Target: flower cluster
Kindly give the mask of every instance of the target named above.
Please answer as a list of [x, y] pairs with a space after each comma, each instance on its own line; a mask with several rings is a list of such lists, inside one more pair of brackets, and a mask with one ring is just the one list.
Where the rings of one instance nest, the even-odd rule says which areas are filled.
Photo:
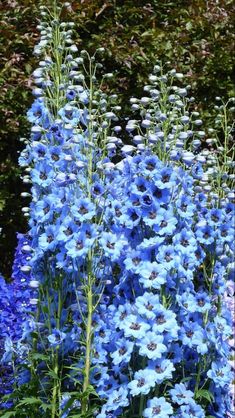
[[[0, 309], [0, 314], [1, 322], [0, 333], [2, 337], [0, 348], [1, 368], [1, 395], [5, 395], [9, 393], [13, 390], [14, 375], [13, 366], [15, 370], [18, 365], [25, 361], [27, 357], [29, 348], [27, 342], [28, 335], [34, 330], [34, 319], [35, 305], [37, 302], [37, 285], [31, 275], [31, 267], [28, 265], [31, 258], [31, 243], [30, 238], [22, 234], [17, 234], [18, 245], [16, 249], [12, 275], [13, 282], [7, 284], [1, 276]], [[28, 378], [27, 373], [23, 373], [19, 372], [17, 378], [17, 383], [23, 383]], [[3, 400], [3, 406], [8, 405]]]
[[[32, 126], [30, 139], [20, 157], [20, 165], [26, 169], [23, 181], [31, 184], [31, 206], [23, 210], [29, 218], [28, 236], [20, 236], [13, 269], [13, 283], [4, 287], [0, 294], [1, 314], [4, 326], [0, 325], [6, 343], [0, 347], [8, 376], [2, 393], [9, 392], [9, 382], [29, 383], [37, 376], [37, 392], [42, 418], [50, 411], [52, 417], [69, 417], [70, 412], [100, 418], [140, 416], [148, 418], [225, 417], [231, 409], [229, 387], [232, 376], [229, 341], [232, 331], [232, 321], [229, 306], [231, 287], [233, 243], [234, 205], [230, 193], [210, 193], [210, 163], [202, 149], [202, 142], [206, 136], [198, 113], [187, 110], [193, 101], [188, 96], [188, 89], [173, 83], [183, 77], [174, 70], [164, 74], [157, 64], [144, 90], [149, 94], [139, 99], [131, 98], [132, 110], [140, 114], [127, 122], [126, 129], [134, 145], [122, 145], [122, 129], [118, 124], [116, 95], [107, 96], [98, 83], [98, 74], [101, 64], [95, 61], [102, 48], [91, 57], [85, 50], [78, 55], [71, 38], [73, 24], [60, 23], [57, 7], [52, 13], [42, 7], [42, 15], [46, 20], [39, 25], [41, 39], [34, 52], [43, 58], [34, 74], [36, 87], [33, 92], [36, 99], [27, 114]], [[20, 373], [19, 377], [13, 376], [12, 365], [15, 360], [31, 373]]]
[[[103, 317], [102, 334], [98, 325], [96, 334], [97, 354], [93, 360], [97, 368], [101, 366], [98, 392], [100, 396], [108, 399], [99, 417], [106, 417], [111, 411], [118, 416], [123, 413], [123, 408], [128, 406], [134, 416], [138, 411], [139, 405], [142, 405], [143, 416], [170, 416], [174, 412], [183, 417], [192, 410], [195, 415], [204, 417], [207, 412], [216, 416], [224, 416], [229, 400], [228, 387], [232, 374], [227, 359], [229, 355], [229, 347], [227, 341], [231, 334], [232, 323], [229, 311], [221, 300], [226, 287], [228, 263], [231, 258], [232, 246], [231, 236], [234, 219], [230, 204], [218, 208], [207, 202], [207, 197], [195, 191], [193, 178], [180, 167], [162, 163], [154, 154], [147, 152], [130, 157], [123, 161], [118, 182], [120, 188], [119, 201], [114, 201], [106, 216], [110, 217], [111, 232], [126, 242], [126, 251], [115, 262], [115, 268], [119, 273], [110, 294], [111, 304], [104, 310]], [[215, 402], [206, 402], [206, 411], [200, 407], [202, 390], [210, 392]], [[187, 385], [180, 383], [187, 375]], [[116, 392], [118, 387], [122, 392], [120, 396]], [[176, 382], [172, 390], [172, 381]], [[161, 393], [161, 398], [155, 397]]]

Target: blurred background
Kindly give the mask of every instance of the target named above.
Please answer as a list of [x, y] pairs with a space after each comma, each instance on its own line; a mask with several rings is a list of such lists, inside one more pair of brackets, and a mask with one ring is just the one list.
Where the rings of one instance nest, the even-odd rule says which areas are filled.
[[[220, 96], [225, 99], [233, 95], [234, 51], [234, 32], [235, 4], [233, 0], [122, 0], [78, 0], [70, 2], [70, 6], [63, 9], [63, 19], [75, 22], [74, 40], [79, 49], [86, 49], [92, 54], [98, 47], [104, 47], [106, 51], [104, 63], [105, 72], [114, 72], [115, 76], [107, 89], [120, 95], [120, 103], [122, 107], [122, 114], [129, 115], [129, 98], [135, 96], [140, 97], [148, 76], [156, 62], [160, 60], [169, 69], [174, 68], [185, 75], [185, 85], [192, 84], [192, 94], [195, 98], [195, 110], [199, 111], [204, 122], [204, 128], [208, 126], [213, 127], [215, 97]], [[0, 272], [9, 280], [11, 276], [11, 268], [16, 242], [16, 232], [27, 232], [27, 222], [20, 210], [30, 202], [19, 195], [28, 189], [20, 178], [22, 172], [18, 166], [18, 155], [24, 146], [19, 139], [29, 136], [30, 127], [26, 119], [26, 113], [33, 100], [31, 72], [37, 67], [37, 60], [33, 54], [33, 48], [39, 36], [36, 27], [39, 22], [39, 4], [48, 5], [48, 0], [2, 0], [0, 7], [0, 153], [0, 226], [2, 230], [0, 238]]]

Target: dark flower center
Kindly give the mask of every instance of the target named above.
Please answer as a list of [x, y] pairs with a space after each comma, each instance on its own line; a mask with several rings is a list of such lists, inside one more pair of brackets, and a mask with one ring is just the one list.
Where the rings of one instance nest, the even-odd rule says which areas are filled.
[[81, 249], [83, 248], [83, 242], [81, 241], [77, 241], [76, 245], [76, 249], [80, 250]]
[[116, 216], [119, 217], [123, 214], [122, 213], [120, 209], [118, 208], [116, 208], [115, 211]]
[[44, 214], [47, 214], [48, 213], [50, 209], [49, 205], [48, 205], [44, 208], [43, 209]]
[[151, 305], [150, 302], [148, 302], [145, 306], [147, 310], [152, 311], [153, 307], [152, 303]]
[[153, 342], [149, 343], [147, 346], [148, 350], [153, 351], [157, 348], [157, 344]]
[[134, 211], [131, 215], [131, 219], [134, 221], [138, 219], [139, 217]]
[[154, 193], [154, 195], [155, 197], [160, 199], [162, 196], [162, 191], [159, 189], [157, 189]]
[[169, 262], [173, 259], [169, 253], [168, 252], [165, 256], [165, 260], [168, 262]]
[[132, 322], [130, 326], [130, 329], [135, 330], [139, 330], [141, 328], [140, 324]]
[[67, 229], [63, 231], [66, 236], [68, 236], [72, 234], [72, 230], [69, 226]]
[[157, 324], [162, 324], [166, 322], [164, 315], [160, 315], [156, 317], [156, 320]]
[[152, 271], [149, 278], [150, 280], [154, 280], [158, 275], [159, 274], [155, 271]]
[[137, 186], [138, 191], [144, 192], [145, 190], [146, 192], [146, 187], [144, 185], [141, 185]]
[[189, 245], [189, 241], [186, 239], [182, 239], [181, 242], [182, 246], [187, 247]]
[[205, 304], [205, 300], [203, 299], [198, 299], [197, 304], [201, 307], [203, 307]]
[[169, 181], [170, 177], [169, 175], [164, 175], [162, 178], [162, 182], [165, 183]]
[[40, 172], [40, 176], [39, 176], [41, 180], [46, 180], [47, 179], [47, 175], [43, 172]]
[[133, 264], [136, 266], [140, 263], [141, 259], [138, 257], [136, 257], [132, 259]]
[[145, 379], [141, 378], [138, 380], [137, 387], [143, 387], [145, 383]]
[[155, 165], [156, 164], [152, 163], [149, 162], [146, 167], [148, 169], [146, 170], [153, 171], [155, 169]]
[[86, 208], [82, 205], [79, 209], [79, 213], [82, 214], [87, 214], [88, 213], [88, 209]]
[[151, 219], [155, 219], [156, 217], [156, 212], [152, 211], [150, 211], [148, 216], [150, 220]]
[[156, 372], [158, 373], [162, 373], [164, 371], [160, 366], [156, 366], [155, 369]]
[[158, 414], [162, 411], [161, 410], [160, 406], [156, 406], [158, 407], [154, 407], [152, 410], [152, 413], [154, 414]]
[[51, 235], [48, 235], [47, 240], [48, 243], [51, 243], [54, 239], [55, 238]]
[[144, 196], [143, 200], [146, 205], [151, 205], [152, 201], [152, 200], [151, 196], [147, 195], [148, 196]]

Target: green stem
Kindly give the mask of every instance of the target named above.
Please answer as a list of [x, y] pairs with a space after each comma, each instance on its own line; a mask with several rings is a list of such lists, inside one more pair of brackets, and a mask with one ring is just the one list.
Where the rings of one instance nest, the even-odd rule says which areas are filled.
[[92, 325], [93, 303], [93, 298], [91, 286], [90, 285], [87, 294], [87, 303], [88, 313], [86, 327], [86, 347], [85, 366], [84, 373], [83, 390], [82, 409], [82, 413], [84, 414], [88, 411], [88, 407], [89, 395], [88, 396], [87, 391], [90, 381], [90, 374], [91, 358], [91, 354], [92, 332]]
[[54, 362], [53, 372], [55, 373], [53, 386], [52, 399], [52, 418], [56, 418], [57, 414], [57, 405], [58, 391], [58, 387], [59, 383], [58, 378], [59, 367], [58, 364], [58, 348], [56, 348], [56, 352], [54, 353], [53, 354], [53, 364]]
[[144, 407], [145, 398], [144, 395], [141, 395], [140, 399], [139, 412], [139, 417], [142, 418], [142, 414]]
[[[59, 347], [57, 346], [53, 351], [52, 355], [53, 367], [54, 376], [53, 377], [53, 381], [52, 402], [52, 418], [56, 418], [58, 416], [57, 412], [58, 406], [60, 399], [60, 386], [61, 382], [60, 378], [59, 355]], [[62, 304], [63, 304], [61, 291], [62, 293], [62, 288], [61, 277], [59, 277], [58, 282], [58, 304], [56, 320], [56, 326], [59, 331], [60, 327], [60, 321], [62, 310]]]

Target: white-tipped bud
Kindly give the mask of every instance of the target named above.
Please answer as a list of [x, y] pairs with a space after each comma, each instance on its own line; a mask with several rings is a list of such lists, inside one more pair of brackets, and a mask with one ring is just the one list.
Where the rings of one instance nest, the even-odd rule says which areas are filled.
[[20, 270], [24, 273], [29, 273], [31, 270], [31, 266], [27, 265], [25, 265], [21, 267], [20, 266]]
[[151, 121], [147, 119], [145, 119], [141, 122], [141, 126], [145, 128], [149, 128], [151, 125]]
[[19, 195], [21, 195], [21, 197], [31, 197], [31, 194], [27, 192], [23, 192]]
[[133, 104], [140, 102], [139, 101], [139, 99], [135, 98], [130, 98], [130, 103]]
[[185, 76], [181, 73], [176, 73], [175, 76], [177, 79], [183, 79], [184, 77]]
[[39, 287], [40, 284], [39, 281], [35, 280], [31, 280], [29, 283], [29, 285], [30, 287], [35, 289]]
[[36, 298], [31, 298], [30, 300], [30, 304], [34, 306], [38, 304], [38, 299]]
[[152, 82], [156, 82], [158, 79], [158, 77], [154, 75], [151, 74], [149, 77], [149, 80]]
[[28, 207], [24, 207], [21, 209], [23, 213], [28, 213], [30, 210], [30, 208]]
[[154, 72], [156, 73], [161, 71], [161, 67], [159, 65], [155, 65], [153, 69]]
[[149, 97], [142, 97], [140, 100], [141, 104], [146, 105], [150, 103], [151, 102], [151, 98]]

